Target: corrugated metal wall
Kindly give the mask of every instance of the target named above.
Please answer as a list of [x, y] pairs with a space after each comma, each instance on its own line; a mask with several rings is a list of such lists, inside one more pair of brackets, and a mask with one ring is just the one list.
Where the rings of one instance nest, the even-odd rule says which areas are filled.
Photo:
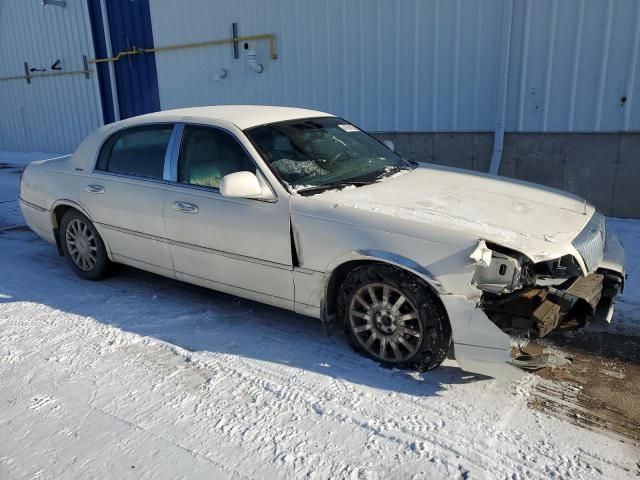
[[[279, 0], [190, 0], [187, 4], [169, 0], [154, 0], [151, 4], [155, 46], [229, 37], [232, 22], [239, 22], [240, 34], [276, 33], [279, 59], [270, 62], [266, 43], [256, 43], [256, 50], [266, 70], [260, 76], [249, 70], [243, 53], [240, 60], [233, 60], [231, 46], [161, 53], [156, 56], [162, 108], [217, 103], [263, 103], [301, 106], [334, 112], [374, 131], [489, 131], [494, 130], [499, 42], [503, 7], [508, 0]], [[639, 0], [514, 0], [514, 8], [507, 108], [507, 131], [599, 131], [640, 130], [638, 56], [640, 12]], [[222, 81], [213, 81], [215, 70], [226, 68], [230, 75]]]
[[[295, 105], [329, 111], [345, 117], [370, 130], [412, 132], [493, 131], [495, 122], [499, 45], [505, 3], [514, 1], [507, 99], [506, 131], [553, 132], [640, 131], [640, 64], [640, 0], [233, 0], [189, 0], [154, 0], [150, 2], [155, 46], [231, 37], [231, 22], [238, 22], [240, 35], [275, 33], [279, 58], [271, 62], [266, 41], [251, 43], [265, 69], [261, 75], [249, 70], [243, 49], [239, 60], [233, 59], [231, 45], [157, 53], [156, 58], [162, 108], [221, 103], [253, 103]], [[29, 86], [24, 80], [0, 82], [0, 150], [72, 150], [85, 135], [102, 122], [96, 74], [88, 81], [83, 76], [34, 79]], [[82, 55], [94, 56], [86, 3], [82, 0], [67, 0], [67, 8], [43, 5], [40, 0], [0, 0], [0, 76], [22, 74], [24, 64], [48, 67], [59, 57], [67, 70], [82, 68]], [[215, 72], [223, 67], [229, 71], [227, 79], [214, 81]]]
[[552, 131], [619, 131], [640, 130], [640, 76], [637, 71], [640, 28], [640, 0], [516, 0], [510, 61], [509, 100], [507, 111], [507, 130], [543, 132]]
[[[102, 123], [102, 116], [96, 76], [88, 80], [82, 75], [35, 79], [29, 84], [24, 80], [0, 81], [0, 150], [69, 152], [74, 150], [83, 137]], [[24, 74], [24, 61], [33, 67], [49, 69], [56, 59], [61, 59], [63, 70], [83, 70], [82, 55], [94, 56], [86, 3], [84, 0], [68, 0], [66, 8], [42, 4], [41, 0], [0, 0], [0, 77]]]
[[[150, 3], [155, 45], [163, 45], [231, 37], [231, 22], [238, 22], [240, 35], [276, 33], [278, 60], [269, 60], [266, 41], [254, 45], [265, 71], [258, 75], [248, 69], [243, 51], [240, 60], [233, 60], [231, 45], [158, 54], [156, 58], [162, 108], [215, 103], [262, 103], [301, 106], [329, 111], [346, 117], [367, 129], [393, 131], [492, 130], [494, 121], [496, 72], [496, 53], [499, 41], [502, 0], [444, 1], [392, 0], [275, 0], [267, 2], [256, 0], [193, 0], [182, 6], [172, 0], [157, 0]], [[229, 70], [228, 78], [220, 81], [212, 81], [213, 72], [221, 68]]]

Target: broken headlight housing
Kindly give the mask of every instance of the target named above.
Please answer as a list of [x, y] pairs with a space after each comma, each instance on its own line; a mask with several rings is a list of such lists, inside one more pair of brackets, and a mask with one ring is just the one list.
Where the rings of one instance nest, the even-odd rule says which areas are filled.
[[531, 282], [530, 262], [524, 255], [513, 252], [506, 253], [491, 248], [491, 257], [489, 262], [478, 262], [478, 266], [473, 277], [472, 282], [473, 286], [483, 291], [499, 295], [512, 292], [520, 289]]
[[482, 291], [497, 295], [511, 293], [529, 285], [546, 286], [560, 285], [568, 279], [581, 275], [581, 270], [573, 256], [569, 255], [553, 260], [533, 264], [525, 255], [501, 247], [497, 245], [488, 245], [481, 241], [469, 257], [476, 261], [477, 267], [472, 280], [472, 285]]

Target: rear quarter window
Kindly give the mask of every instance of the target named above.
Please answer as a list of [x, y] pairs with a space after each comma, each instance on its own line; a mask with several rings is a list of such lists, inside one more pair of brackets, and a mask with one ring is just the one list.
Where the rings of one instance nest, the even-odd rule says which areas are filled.
[[162, 179], [163, 175], [165, 155], [173, 128], [173, 124], [162, 124], [129, 128], [115, 133], [104, 143], [99, 153], [96, 170], [139, 177], [155, 179]]

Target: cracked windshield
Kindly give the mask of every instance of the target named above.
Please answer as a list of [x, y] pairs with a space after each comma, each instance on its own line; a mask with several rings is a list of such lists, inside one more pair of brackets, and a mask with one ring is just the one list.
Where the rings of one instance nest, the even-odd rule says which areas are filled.
[[250, 129], [245, 132], [257, 148], [264, 159], [288, 186], [299, 193], [313, 193], [327, 189], [368, 184], [402, 170], [413, 168], [412, 164], [402, 158], [377, 140], [346, 121], [333, 117], [305, 119], [266, 125]]

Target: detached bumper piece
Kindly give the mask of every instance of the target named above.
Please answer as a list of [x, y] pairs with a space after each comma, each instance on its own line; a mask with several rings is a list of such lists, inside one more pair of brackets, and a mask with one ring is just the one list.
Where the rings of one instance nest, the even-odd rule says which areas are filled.
[[550, 287], [541, 293], [543, 300], [537, 308], [532, 313], [538, 335], [542, 338], [561, 324], [566, 328], [585, 326], [588, 316], [594, 316], [596, 308], [602, 296], [604, 274], [591, 274], [586, 277], [579, 277], [563, 290]]
[[501, 328], [527, 329], [533, 336], [544, 337], [555, 329], [574, 329], [582, 327], [592, 318], [604, 319], [610, 322], [615, 301], [623, 285], [623, 280], [618, 274], [606, 272], [599, 272], [571, 279], [557, 287], [535, 287], [508, 297], [486, 302], [483, 308], [489, 317]]

